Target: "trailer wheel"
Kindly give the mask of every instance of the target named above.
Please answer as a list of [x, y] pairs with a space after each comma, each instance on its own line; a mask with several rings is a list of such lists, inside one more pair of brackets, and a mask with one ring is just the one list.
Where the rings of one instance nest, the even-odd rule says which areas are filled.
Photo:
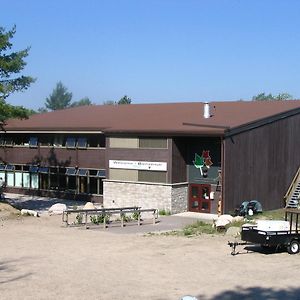
[[297, 254], [300, 250], [300, 246], [298, 241], [296, 240], [292, 240], [294, 241], [291, 241], [287, 248], [288, 253], [291, 254]]

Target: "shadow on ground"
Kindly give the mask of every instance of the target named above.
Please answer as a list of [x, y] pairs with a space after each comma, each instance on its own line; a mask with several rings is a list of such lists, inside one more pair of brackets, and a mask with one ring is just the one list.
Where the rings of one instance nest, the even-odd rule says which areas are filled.
[[17, 281], [28, 277], [32, 275], [34, 273], [29, 272], [19, 275], [19, 272], [20, 264], [24, 263], [25, 259], [26, 258], [14, 260], [0, 261], [0, 285], [11, 282]]
[[64, 200], [65, 199], [51, 198], [39, 197], [31, 196], [33, 197], [21, 195], [16, 196], [12, 196], [8, 194], [5, 198], [4, 201], [10, 204], [16, 208], [19, 209], [28, 209], [36, 211], [41, 213], [46, 212], [47, 212], [49, 208], [53, 205], [57, 203], [61, 203], [66, 204], [67, 208], [72, 208], [75, 206], [83, 206], [86, 202], [86, 201]]
[[300, 299], [300, 288], [280, 289], [265, 288], [259, 287], [243, 288], [236, 286], [236, 290], [230, 291], [225, 291], [219, 294], [218, 294], [211, 298], [206, 297], [203, 295], [198, 295], [196, 299], [207, 300], [205, 299], [216, 300], [241, 300], [239, 299], [248, 300], [262, 300], [262, 299], [266, 300], [270, 299], [275, 300], [284, 300], [282, 299], [296, 300]]

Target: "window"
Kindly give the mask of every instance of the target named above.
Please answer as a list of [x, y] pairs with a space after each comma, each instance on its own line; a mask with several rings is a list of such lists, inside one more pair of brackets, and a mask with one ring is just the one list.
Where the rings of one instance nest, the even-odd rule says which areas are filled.
[[76, 146], [76, 139], [74, 138], [69, 137], [68, 139], [67, 137], [66, 143], [66, 147], [69, 148], [75, 148]]
[[48, 173], [49, 169], [48, 167], [40, 167], [38, 171], [41, 173]]
[[79, 169], [77, 173], [78, 176], [87, 176], [87, 169]]
[[77, 175], [76, 174], [76, 168], [67, 168], [66, 171], [66, 175], [71, 176]]
[[77, 147], [80, 148], [87, 148], [87, 139], [85, 138], [78, 138], [77, 141]]
[[38, 171], [38, 166], [33, 166], [32, 164], [29, 168], [29, 172], [32, 173], [37, 173]]
[[9, 171], [13, 171], [15, 168], [15, 166], [13, 165], [6, 165], [6, 170]]
[[96, 176], [99, 177], [106, 177], [106, 170], [98, 170]]
[[9, 147], [10, 145], [12, 147], [14, 143], [13, 144], [13, 140], [9, 139], [5, 140], [5, 146]]
[[38, 146], [38, 138], [36, 137], [30, 137], [29, 142], [29, 147], [33, 147], [33, 148]]
[[5, 168], [6, 166], [2, 164], [0, 166], [0, 170], [5, 170]]

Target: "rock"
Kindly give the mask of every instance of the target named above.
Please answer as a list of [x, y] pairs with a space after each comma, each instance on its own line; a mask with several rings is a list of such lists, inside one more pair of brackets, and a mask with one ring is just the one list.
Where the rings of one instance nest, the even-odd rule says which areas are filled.
[[38, 212], [31, 210], [26, 209], [22, 209], [21, 211], [21, 215], [28, 215], [36, 217], [40, 217], [39, 216]]
[[230, 215], [223, 215], [219, 216], [215, 223], [215, 225], [217, 228], [220, 227], [224, 227], [228, 224], [229, 224], [233, 221], [233, 217]]
[[64, 210], [67, 210], [67, 206], [65, 204], [59, 203], [57, 203], [53, 205], [49, 208], [48, 212], [51, 216], [53, 214], [57, 215], [62, 214]]
[[87, 210], [88, 209], [96, 209], [96, 208], [92, 202], [88, 202], [84, 205], [83, 209]]
[[240, 222], [244, 220], [244, 217], [240, 216], [237, 216], [233, 217], [232, 223], [233, 222]]

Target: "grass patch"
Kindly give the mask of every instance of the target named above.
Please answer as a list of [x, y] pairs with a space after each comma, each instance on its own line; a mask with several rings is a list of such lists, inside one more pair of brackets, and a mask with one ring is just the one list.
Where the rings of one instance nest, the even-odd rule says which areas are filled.
[[159, 212], [159, 215], [163, 216], [167, 216], [171, 215], [171, 212], [169, 210], [161, 209], [163, 210], [159, 210], [158, 214]]
[[281, 208], [283, 209], [272, 210], [268, 211], [265, 211], [259, 214], [254, 215], [252, 218], [254, 219], [258, 219], [275, 220], [284, 220], [285, 216], [285, 209]]
[[206, 223], [202, 221], [198, 221], [194, 223], [186, 226], [181, 230], [175, 230], [162, 233], [161, 232], [162, 235], [171, 236], [187, 236], [185, 237], [197, 236], [203, 234], [214, 234], [218, 233], [216, 229], [216, 228], [213, 227], [212, 224]]

